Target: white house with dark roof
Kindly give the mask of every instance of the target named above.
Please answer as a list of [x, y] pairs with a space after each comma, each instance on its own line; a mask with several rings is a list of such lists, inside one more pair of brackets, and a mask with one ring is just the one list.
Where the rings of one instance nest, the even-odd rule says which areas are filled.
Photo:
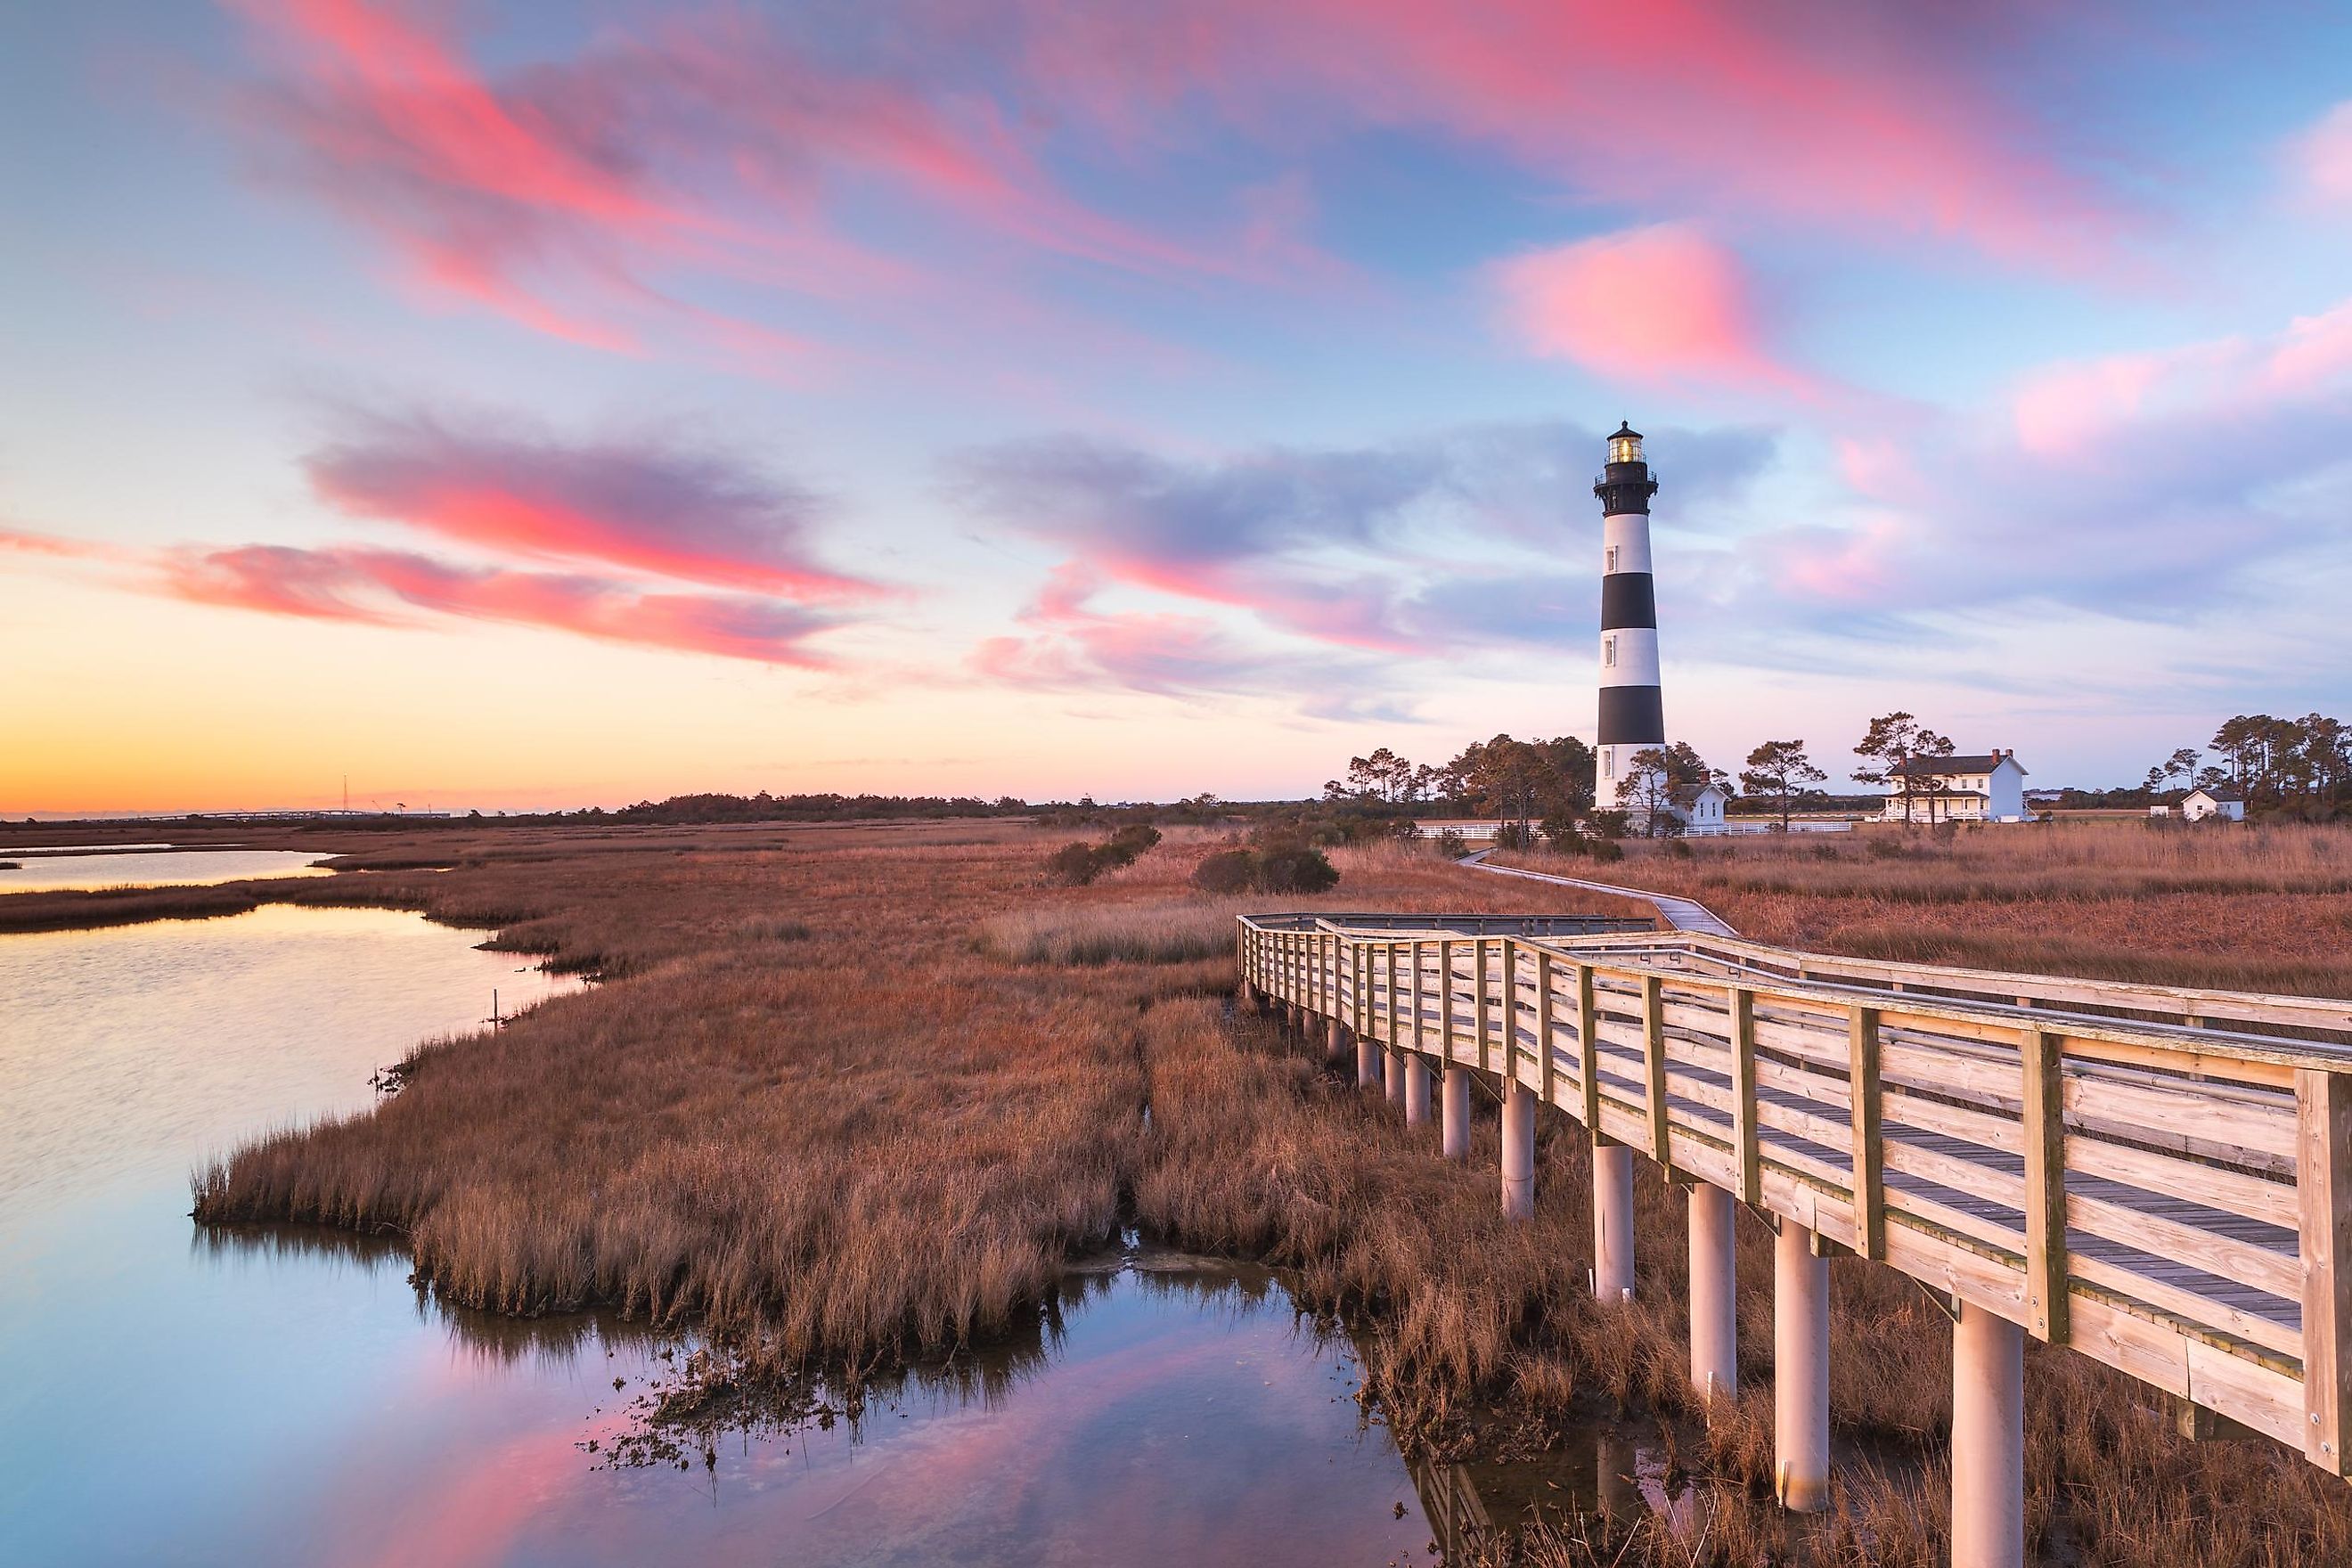
[[[1911, 759], [1895, 770], [1913, 782], [1907, 800], [1908, 820], [1917, 823], [1949, 821], [2020, 822], [2029, 819], [2023, 797], [2023, 781], [2028, 775], [2011, 751], [1996, 749], [1988, 753]], [[1906, 821], [1906, 796], [1897, 792], [1887, 796], [1883, 812], [1884, 821]]]
[[2189, 821], [2217, 820], [2242, 823], [2244, 818], [2244, 801], [2237, 791], [2226, 785], [2193, 788], [2179, 803], [2179, 815]]
[[1710, 782], [1703, 785], [1676, 787], [1672, 794], [1671, 810], [1681, 822], [1685, 835], [1703, 837], [1722, 836], [1727, 832], [1726, 808], [1731, 797], [1730, 792], [1719, 784]]

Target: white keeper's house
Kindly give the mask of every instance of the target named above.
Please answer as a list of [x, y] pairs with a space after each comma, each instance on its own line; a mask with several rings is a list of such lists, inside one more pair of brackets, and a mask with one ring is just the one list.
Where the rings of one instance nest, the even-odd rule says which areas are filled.
[[2179, 804], [2180, 816], [2191, 821], [2218, 820], [2242, 823], [2244, 819], [2244, 801], [2238, 792], [2228, 786], [2200, 787], [2190, 791]]
[[[2011, 751], [1997, 749], [1989, 753], [1911, 759], [1895, 771], [1913, 780], [1913, 791], [1907, 797], [1908, 820], [1921, 824], [1946, 821], [2018, 822], [2028, 820], [2022, 784], [2027, 773]], [[1882, 819], [1895, 822], [1906, 821], [1906, 797], [1899, 792], [1886, 797]]]

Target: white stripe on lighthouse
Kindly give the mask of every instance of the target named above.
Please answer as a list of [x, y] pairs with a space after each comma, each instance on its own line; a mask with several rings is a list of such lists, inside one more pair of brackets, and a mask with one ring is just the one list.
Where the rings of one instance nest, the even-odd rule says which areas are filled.
[[1604, 630], [1601, 635], [1601, 687], [1628, 686], [1657, 686], [1661, 684], [1656, 627], [1653, 626]]
[[1622, 513], [1603, 517], [1604, 574], [1620, 572], [1649, 573], [1653, 571], [1648, 515], [1641, 513]]

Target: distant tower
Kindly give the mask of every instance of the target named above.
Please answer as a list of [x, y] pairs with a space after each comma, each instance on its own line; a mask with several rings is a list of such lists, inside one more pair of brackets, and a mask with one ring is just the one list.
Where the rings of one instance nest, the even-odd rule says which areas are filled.
[[1595, 799], [1600, 809], [1615, 809], [1619, 784], [1627, 774], [1633, 755], [1642, 750], [1664, 746], [1649, 518], [1650, 499], [1659, 488], [1643, 458], [1642, 436], [1623, 421], [1607, 442], [1607, 468], [1592, 487], [1602, 506], [1604, 554], [1601, 613], [1601, 647]]

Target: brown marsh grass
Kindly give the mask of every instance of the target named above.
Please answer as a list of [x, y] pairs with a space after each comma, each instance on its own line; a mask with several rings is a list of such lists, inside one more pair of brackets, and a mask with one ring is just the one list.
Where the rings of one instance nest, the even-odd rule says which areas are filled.
[[[1625, 862], [1603, 868], [1603, 879], [1697, 898], [1755, 940], [1853, 956], [2286, 994], [2352, 996], [2352, 827], [2305, 825], [2159, 829], [2131, 819], [1968, 827], [1950, 834], [1873, 826], [1853, 835], [1768, 837], [1689, 843], [1687, 857], [1654, 845], [1632, 845]], [[1539, 853], [1513, 857], [1514, 863], [1579, 876], [1590, 862]]]
[[[1848, 1258], [1832, 1266], [1832, 1419], [1875, 1459], [1846, 1467], [1831, 1516], [1793, 1525], [1770, 1504], [1770, 1245], [1760, 1223], [1740, 1220], [1740, 1397], [1707, 1420], [1686, 1380], [1683, 1197], [1656, 1178], [1637, 1183], [1638, 1300], [1604, 1306], [1590, 1299], [1590, 1148], [1571, 1122], [1543, 1119], [1536, 1219], [1510, 1226], [1497, 1216], [1494, 1121], [1482, 1104], [1468, 1166], [1439, 1161], [1434, 1129], [1406, 1129], [1268, 1019], [1230, 1014], [1230, 934], [1204, 955], [1160, 963], [1060, 960], [1185, 920], [1183, 880], [1207, 842], [1163, 846], [1111, 886], [1045, 889], [1034, 836], [972, 843], [634, 834], [508, 844], [488, 834], [429, 845], [450, 867], [271, 885], [267, 895], [303, 902], [341, 889], [462, 923], [507, 922], [499, 940], [603, 971], [609, 984], [546, 1004], [504, 1030], [420, 1051], [408, 1089], [371, 1113], [260, 1140], [200, 1175], [196, 1200], [205, 1220], [303, 1220], [395, 1237], [444, 1301], [514, 1314], [599, 1303], [654, 1322], [699, 1321], [739, 1378], [824, 1365], [886, 1369], [922, 1352], [1027, 1331], [1070, 1258], [1129, 1221], [1178, 1244], [1281, 1264], [1302, 1310], [1350, 1325], [1381, 1408], [1410, 1448], [1452, 1458], [1537, 1447], [1598, 1408], [1654, 1419], [1704, 1508], [1705, 1531], [1621, 1520], [1580, 1542], [1564, 1523], [1507, 1549], [1539, 1563], [1933, 1563], [1943, 1547], [1949, 1322], [1902, 1276]], [[2076, 1356], [2037, 1349], [2028, 1362], [2030, 1519], [2045, 1557], [2087, 1564], [2186, 1563], [2227, 1568], [2352, 1559], [2352, 1492], [2272, 1443], [2186, 1443], [2143, 1389]], [[1339, 854], [1346, 879], [1325, 907], [1559, 910], [1585, 900], [1387, 847]], [[1018, 912], [993, 952], [973, 935]], [[1612, 870], [1653, 882], [1645, 858]]]

